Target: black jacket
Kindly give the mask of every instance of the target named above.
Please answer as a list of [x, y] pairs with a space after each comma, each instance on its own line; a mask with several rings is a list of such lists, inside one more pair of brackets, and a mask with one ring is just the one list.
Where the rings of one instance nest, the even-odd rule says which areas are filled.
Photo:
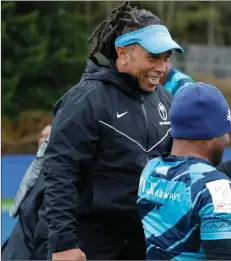
[[40, 175], [37, 180], [33, 187], [30, 191], [26, 196], [20, 206], [18, 213], [18, 220], [9, 238], [2, 247], [2, 260], [43, 260], [47, 259], [47, 253], [48, 231], [47, 223], [45, 214], [44, 197], [44, 179], [43, 175]]
[[171, 149], [171, 140], [169, 134], [170, 126], [168, 113], [172, 98], [172, 95], [160, 86], [152, 93], [142, 93], [138, 86], [137, 80], [125, 73], [118, 73], [113, 64], [106, 66], [100, 66], [96, 60], [88, 59], [86, 70], [79, 84], [73, 88], [58, 101], [54, 108], [55, 116], [52, 126], [49, 144], [45, 153], [44, 164], [46, 213], [48, 218], [50, 238], [49, 242], [53, 252], [67, 250], [78, 246], [78, 231], [76, 231], [76, 223], [91, 217], [102, 220], [105, 226], [116, 230], [120, 229], [131, 228], [140, 220], [136, 207], [136, 200], [140, 175], [148, 160], [161, 154]]
[[231, 160], [229, 160], [222, 162], [217, 168], [218, 170], [224, 173], [231, 179]]

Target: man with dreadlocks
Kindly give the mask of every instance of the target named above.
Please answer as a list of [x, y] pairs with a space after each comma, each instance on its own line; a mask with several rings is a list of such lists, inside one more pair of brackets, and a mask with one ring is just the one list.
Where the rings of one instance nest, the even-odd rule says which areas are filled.
[[[54, 108], [54, 116], [49, 142], [44, 157], [43, 171], [45, 186], [46, 213], [48, 222], [49, 236], [48, 251], [54, 260], [112, 259], [145, 259], [145, 248], [143, 231], [136, 205], [139, 179], [141, 173], [148, 160], [157, 156], [166, 151], [170, 151], [171, 145], [169, 118], [168, 113], [172, 98], [171, 94], [158, 84], [166, 69], [166, 64], [173, 49], [182, 53], [183, 49], [172, 39], [167, 29], [158, 18], [149, 11], [131, 6], [126, 2], [112, 11], [110, 20], [102, 22], [91, 36], [90, 41], [96, 36], [97, 42], [90, 55], [86, 69], [78, 85], [73, 88], [58, 101]], [[106, 65], [100, 64], [96, 57], [96, 53], [100, 53], [108, 60]]]

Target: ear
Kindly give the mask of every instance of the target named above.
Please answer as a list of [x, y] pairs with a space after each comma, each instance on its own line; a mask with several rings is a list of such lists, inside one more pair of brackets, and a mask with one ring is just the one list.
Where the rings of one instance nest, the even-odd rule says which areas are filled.
[[117, 54], [118, 58], [120, 61], [122, 65], [126, 65], [128, 60], [128, 55], [127, 48], [126, 48], [122, 46], [118, 46], [116, 49]]

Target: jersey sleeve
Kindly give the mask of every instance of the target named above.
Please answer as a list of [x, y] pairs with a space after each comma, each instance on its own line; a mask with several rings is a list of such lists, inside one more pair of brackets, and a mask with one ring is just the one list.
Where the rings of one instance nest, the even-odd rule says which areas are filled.
[[231, 180], [222, 179], [220, 180], [216, 180], [209, 182], [207, 182], [205, 187], [201, 194], [198, 205], [198, 215], [200, 226], [200, 232], [201, 240], [212, 240], [227, 239], [231, 239]]

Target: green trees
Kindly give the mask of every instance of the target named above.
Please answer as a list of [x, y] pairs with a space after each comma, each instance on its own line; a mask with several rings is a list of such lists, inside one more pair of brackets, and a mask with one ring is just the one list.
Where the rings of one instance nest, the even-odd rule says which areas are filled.
[[[52, 118], [52, 108], [57, 99], [71, 87], [78, 82], [85, 67], [88, 51], [88, 37], [100, 21], [109, 17], [111, 10], [118, 5], [118, 1], [52, 1], [46, 2], [28, 1], [1, 1], [2, 21], [1, 25], [2, 33], [2, 79], [1, 83], [2, 93], [2, 145], [3, 153], [18, 153], [35, 152], [37, 148], [37, 142], [39, 133], [45, 125], [50, 123]], [[231, 6], [230, 2], [214, 1], [210, 2], [192, 1], [178, 1], [174, 2], [164, 1], [134, 1], [133, 4], [149, 9], [160, 17], [170, 30], [175, 39], [182, 44], [187, 43], [199, 43], [213, 45], [231, 45]], [[225, 79], [226, 83], [227, 97], [230, 96], [230, 82]]]
[[[88, 53], [88, 45], [87, 40], [91, 32], [99, 22], [107, 17], [118, 2], [88, 1], [84, 2], [61, 1], [51, 2], [22, 2], [18, 1], [12, 2], [1, 2], [2, 10], [2, 104], [2, 115], [17, 116], [20, 111], [27, 109], [38, 109], [51, 110], [54, 103], [64, 92], [77, 83], [84, 69]], [[181, 2], [154, 1], [146, 2], [133, 2], [142, 7], [148, 8], [158, 15], [170, 29], [175, 38], [182, 43], [197, 43], [231, 45], [231, 5], [227, 2], [203, 2], [199, 1]]]
[[87, 57], [87, 44], [86, 19], [85, 15], [81, 12], [84, 7], [83, 3], [78, 5], [78, 10], [73, 10], [73, 3], [69, 2], [2, 2], [2, 100], [3, 102], [2, 113], [8, 115], [13, 115], [23, 109], [33, 109], [38, 108], [47, 109], [51, 109], [56, 99], [66, 91], [71, 86], [78, 81], [80, 76], [84, 69], [84, 64]]

